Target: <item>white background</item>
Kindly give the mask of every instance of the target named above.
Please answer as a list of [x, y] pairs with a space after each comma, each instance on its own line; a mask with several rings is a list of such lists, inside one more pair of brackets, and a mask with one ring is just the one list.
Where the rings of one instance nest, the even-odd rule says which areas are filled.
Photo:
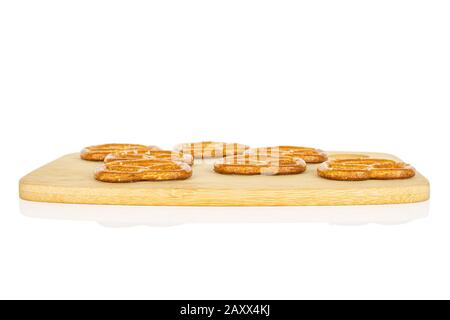
[[[448, 157], [450, 90], [450, 3], [446, 1], [169, 1], [15, 1], [0, 1], [0, 91], [2, 154], [0, 233], [0, 298], [389, 298], [450, 298], [450, 225]], [[21, 176], [64, 154], [77, 151], [86, 145], [109, 142], [136, 142], [170, 147], [179, 142], [201, 140], [237, 141], [253, 145], [292, 144], [313, 146], [328, 150], [380, 151], [394, 154], [411, 163], [431, 180], [432, 194], [430, 216], [407, 224], [391, 226], [371, 225], [346, 227], [323, 224], [195, 224], [164, 228], [106, 228], [95, 223], [34, 219], [22, 216], [19, 211], [18, 182]]]

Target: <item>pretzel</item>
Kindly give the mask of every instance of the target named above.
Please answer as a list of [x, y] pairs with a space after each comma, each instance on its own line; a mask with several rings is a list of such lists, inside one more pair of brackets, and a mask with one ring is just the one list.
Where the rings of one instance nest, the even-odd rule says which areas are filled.
[[361, 158], [359, 159], [340, 159], [328, 161], [320, 165], [317, 170], [319, 176], [328, 179], [350, 181], [358, 181], [372, 179], [386, 180], [393, 179], [404, 179], [413, 177], [415, 174], [415, 169], [411, 166], [402, 162], [397, 162], [393, 160], [383, 159]]
[[83, 160], [94, 161], [103, 161], [108, 154], [121, 151], [130, 150], [159, 150], [159, 148], [155, 146], [148, 146], [137, 144], [105, 144], [101, 145], [97, 145], [84, 148], [81, 152], [80, 156]]
[[106, 162], [110, 162], [120, 160], [127, 160], [150, 159], [160, 159], [177, 161], [184, 162], [192, 166], [194, 161], [192, 155], [174, 151], [162, 150], [147, 150], [143, 149], [141, 150], [135, 149], [137, 150], [131, 150], [112, 153], [106, 156], [104, 160]]
[[302, 159], [288, 156], [276, 157], [252, 155], [241, 155], [224, 158], [222, 161], [215, 163], [214, 167], [214, 171], [221, 174], [252, 175], [279, 175], [300, 174], [306, 170], [306, 162]]
[[323, 162], [327, 160], [327, 155], [322, 150], [313, 148], [293, 146], [278, 146], [276, 147], [269, 147], [252, 149], [247, 152], [249, 154], [263, 155], [272, 156], [289, 156], [303, 159], [307, 163], [319, 163]]
[[328, 158], [329, 160], [346, 159], [361, 159], [370, 158], [370, 156], [368, 155], [352, 153], [330, 153], [328, 154]]
[[126, 182], [149, 181], [183, 180], [192, 176], [192, 168], [184, 162], [179, 162], [170, 160], [156, 159], [139, 159], [137, 160], [122, 160], [108, 162], [103, 165], [100, 169], [95, 172], [95, 179], [104, 182]]
[[195, 158], [205, 159], [210, 158], [216, 158], [235, 155], [243, 154], [249, 147], [245, 145], [241, 144], [234, 143], [212, 142], [200, 142], [196, 143], [189, 143], [181, 144], [175, 147], [175, 150], [185, 153], [190, 154]]

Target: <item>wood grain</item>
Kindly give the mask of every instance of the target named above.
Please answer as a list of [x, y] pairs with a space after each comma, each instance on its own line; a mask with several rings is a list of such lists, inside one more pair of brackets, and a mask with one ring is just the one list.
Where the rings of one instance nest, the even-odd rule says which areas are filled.
[[[81, 160], [78, 153], [65, 156], [29, 174], [21, 179], [19, 189], [21, 198], [25, 200], [44, 202], [90, 204], [133, 205], [172, 206], [311, 206], [392, 204], [421, 202], [429, 199], [429, 184], [426, 178], [419, 173], [414, 178], [402, 180], [376, 181], [376, 180], [348, 182], [322, 179], [316, 175], [317, 165], [309, 165], [305, 173], [291, 176], [230, 176], [218, 174], [212, 171], [213, 163], [209, 161], [194, 166], [194, 174], [192, 178], [184, 181], [144, 182], [121, 184], [100, 183], [93, 178], [93, 171], [101, 164]], [[364, 155], [400, 160], [396, 157], [387, 154], [356, 152]]]

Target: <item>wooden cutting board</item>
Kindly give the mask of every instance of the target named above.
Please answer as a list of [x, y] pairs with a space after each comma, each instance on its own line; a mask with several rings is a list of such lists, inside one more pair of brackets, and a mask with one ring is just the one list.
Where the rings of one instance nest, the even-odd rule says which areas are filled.
[[[193, 177], [183, 181], [145, 182], [118, 184], [98, 182], [93, 177], [93, 172], [101, 163], [82, 161], [77, 153], [65, 156], [25, 176], [20, 182], [20, 197], [25, 200], [44, 202], [90, 204], [169, 206], [311, 206], [392, 204], [421, 202], [429, 199], [429, 184], [426, 178], [419, 173], [414, 178], [402, 180], [373, 180], [354, 182], [334, 181], [321, 178], [316, 175], [317, 165], [308, 165], [307, 171], [301, 175], [281, 176], [233, 176], [216, 174], [212, 169], [213, 162], [198, 163], [193, 167], [194, 172]], [[373, 157], [400, 160], [392, 155], [377, 153], [352, 152], [351, 154], [366, 155]], [[333, 157], [346, 157], [350, 152], [340, 153], [329, 153]]]

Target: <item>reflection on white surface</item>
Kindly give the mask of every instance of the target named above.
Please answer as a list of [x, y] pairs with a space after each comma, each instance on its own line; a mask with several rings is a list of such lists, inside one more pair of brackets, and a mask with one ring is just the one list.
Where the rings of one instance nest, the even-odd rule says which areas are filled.
[[167, 226], [191, 223], [303, 223], [308, 222], [354, 225], [371, 223], [384, 224], [399, 224], [426, 217], [429, 210], [429, 201], [411, 204], [386, 205], [346, 206], [308, 206], [286, 207], [162, 207], [140, 206], [94, 205], [45, 203], [20, 200], [21, 211], [25, 216], [37, 218], [72, 220], [95, 221], [105, 226], [116, 227], [124, 227], [141, 225], [156, 226]]

